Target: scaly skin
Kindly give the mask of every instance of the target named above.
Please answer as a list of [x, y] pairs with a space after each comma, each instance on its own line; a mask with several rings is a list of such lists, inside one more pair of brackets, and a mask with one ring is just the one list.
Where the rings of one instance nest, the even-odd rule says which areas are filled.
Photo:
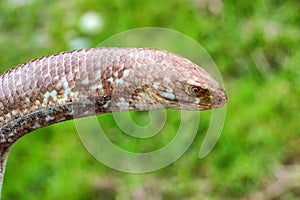
[[[71, 119], [102, 113], [136, 110], [145, 110], [169, 108], [191, 110], [204, 110], [221, 107], [226, 103], [227, 99], [225, 91], [205, 70], [188, 60], [175, 54], [163, 50], [140, 48], [93, 48], [59, 53], [30, 61], [20, 65], [6, 72], [0, 76], [0, 178], [1, 180], [5, 169], [5, 164], [8, 152], [13, 143], [25, 134], [42, 127]], [[94, 112], [91, 111], [90, 107], [95, 107]]]

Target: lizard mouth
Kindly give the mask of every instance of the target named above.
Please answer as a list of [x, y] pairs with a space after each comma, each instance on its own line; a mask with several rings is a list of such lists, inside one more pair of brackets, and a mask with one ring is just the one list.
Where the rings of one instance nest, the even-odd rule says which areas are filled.
[[183, 100], [175, 98], [170, 98], [164, 95], [156, 95], [159, 100], [159, 102], [165, 105], [166, 105], [167, 108], [179, 109], [188, 110], [203, 110], [212, 109], [211, 104], [207, 104], [202, 102], [200, 104], [199, 102], [200, 98], [197, 102], [199, 103], [197, 103], [194, 101]]
[[198, 97], [193, 100], [189, 100], [191, 101], [181, 99], [173, 98], [172, 99], [165, 96], [157, 95], [160, 100], [160, 102], [164, 104], [169, 105], [168, 107], [177, 109], [194, 110], [206, 110], [218, 108], [222, 107], [225, 103], [227, 98], [225, 94], [225, 96], [218, 96], [220, 95], [212, 96]]
[[222, 107], [226, 102], [227, 98], [226, 94], [224, 90], [218, 90], [218, 94], [217, 92], [209, 91], [206, 95], [202, 96], [198, 96], [190, 97], [190, 99], [181, 99], [177, 97], [173, 93], [167, 92], [159, 92], [153, 88], [151, 86], [147, 85], [147, 89], [142, 91], [149, 99], [153, 99], [153, 101], [164, 106], [166, 108], [180, 109], [187, 110], [207, 110]]

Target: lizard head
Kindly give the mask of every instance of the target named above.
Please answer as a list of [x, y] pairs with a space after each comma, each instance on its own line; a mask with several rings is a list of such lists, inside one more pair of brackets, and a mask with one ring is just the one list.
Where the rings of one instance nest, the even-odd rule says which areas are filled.
[[[130, 110], [142, 110], [168, 108], [190, 110], [205, 110], [222, 107], [227, 103], [227, 97], [225, 91], [213, 77], [201, 67], [187, 59], [175, 54], [166, 51], [151, 49], [143, 49], [143, 58], [137, 61], [136, 66], [131, 68], [128, 79], [131, 82], [130, 87], [124, 88], [124, 83], [119, 90], [123, 95], [127, 93], [126, 105], [131, 106]], [[129, 90], [128, 92], [124, 91]]]
[[166, 107], [173, 108], [177, 108], [189, 110], [204, 110], [222, 107], [226, 104], [227, 100], [226, 92], [216, 80], [207, 72], [202, 68], [196, 64], [187, 59], [177, 55], [165, 52], [165, 58], [162, 64], [166, 69], [165, 72], [158, 82], [154, 82], [153, 87], [156, 93], [160, 100]]

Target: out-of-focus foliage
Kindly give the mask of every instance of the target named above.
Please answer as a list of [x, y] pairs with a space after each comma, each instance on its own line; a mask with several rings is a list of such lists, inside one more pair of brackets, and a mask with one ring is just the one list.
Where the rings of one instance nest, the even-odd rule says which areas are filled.
[[[205, 115], [196, 138], [189, 150], [178, 160], [170, 166], [155, 172], [143, 174], [130, 174], [116, 171], [101, 164], [92, 157], [81, 144], [72, 121], [66, 122], [38, 130], [24, 137], [13, 146], [8, 162], [3, 189], [3, 199], [136, 199], [229, 199], [254, 198], [272, 184], [278, 168], [300, 165], [300, 125], [299, 121], [300, 95], [300, 4], [299, 0], [282, 1], [265, 0], [243, 1], [200, 0], [176, 1], [124, 1], [116, 0], [112, 1], [94, 0], [60, 1], [34, 0], [1, 0], [0, 5], [0, 63], [2, 72], [18, 64], [33, 58], [65, 50], [83, 47], [94, 47], [111, 35], [133, 28], [148, 26], [171, 28], [186, 34], [200, 43], [210, 54], [222, 73], [228, 95], [227, 115], [225, 124], [221, 137], [212, 152], [202, 160], [197, 157], [203, 137], [202, 132], [208, 125], [209, 121]], [[148, 144], [139, 141], [112, 135], [107, 135], [121, 147], [133, 151]], [[300, 193], [300, 189], [289, 183], [281, 187], [288, 187], [275, 195], [272, 190], [270, 195], [282, 199], [296, 199]], [[101, 118], [113, 132], [114, 126], [110, 115], [106, 115]], [[135, 119], [144, 118], [137, 115]]]

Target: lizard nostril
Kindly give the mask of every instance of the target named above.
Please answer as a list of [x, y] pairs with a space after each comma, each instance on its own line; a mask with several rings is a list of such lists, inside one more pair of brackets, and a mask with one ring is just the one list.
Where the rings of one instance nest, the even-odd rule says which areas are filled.
[[220, 106], [224, 104], [224, 99], [220, 96], [218, 96], [218, 98], [217, 96], [214, 104], [219, 107]]

